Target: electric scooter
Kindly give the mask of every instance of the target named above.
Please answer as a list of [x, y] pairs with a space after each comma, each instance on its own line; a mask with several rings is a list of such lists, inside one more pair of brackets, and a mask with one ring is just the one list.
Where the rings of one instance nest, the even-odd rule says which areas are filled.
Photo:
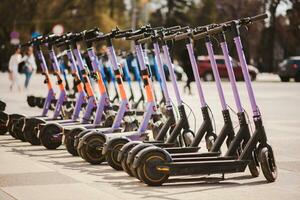
[[[97, 105], [96, 116], [92, 125], [89, 120], [91, 113], [95, 106], [95, 98], [90, 85], [87, 87], [89, 91], [90, 96], [89, 101], [91, 106], [88, 106], [87, 110], [90, 112], [86, 113], [88, 116], [84, 115], [81, 121], [73, 120], [72, 123], [50, 123], [43, 125], [39, 127], [39, 135], [42, 142], [46, 148], [51, 149], [55, 149], [59, 147], [62, 143], [63, 139], [63, 131], [66, 129], [70, 130], [77, 127], [90, 127], [88, 126], [94, 127], [95, 125], [99, 126], [100, 122], [103, 121], [103, 117], [105, 117], [104, 126], [110, 126], [111, 124], [112, 118], [114, 118], [114, 114], [111, 112], [111, 106], [107, 100], [108, 98], [103, 81], [100, 76], [98, 61], [96, 56], [93, 51], [92, 47], [88, 47], [90, 48], [88, 51], [92, 66], [95, 74], [92, 75], [98, 83], [99, 90], [101, 95]], [[90, 34], [94, 34], [89, 32], [85, 32], [80, 34], [74, 35], [73, 40], [74, 53], [78, 59], [80, 67], [83, 67], [83, 62], [80, 53], [76, 47], [76, 42]], [[68, 138], [72, 140], [72, 136], [69, 135], [67, 139], [64, 139], [65, 142], [68, 143]], [[108, 111], [108, 115], [106, 116], [103, 114]], [[68, 45], [70, 49], [72, 46]], [[67, 144], [68, 147], [71, 144]], [[71, 51], [69, 48], [69, 52]]]
[[[104, 132], [100, 129], [99, 131], [91, 132], [87, 134], [80, 138], [79, 143], [77, 149], [82, 152], [80, 154], [85, 155], [86, 160], [92, 164], [98, 164], [104, 161], [106, 157], [102, 153], [103, 146], [105, 142], [109, 139], [114, 138], [118, 139], [113, 141], [114, 148], [121, 148], [122, 145], [131, 139], [134, 140], [144, 140], [148, 133], [146, 131], [148, 127], [149, 121], [152, 119], [154, 123], [159, 120], [160, 116], [157, 112], [157, 108], [152, 91], [152, 86], [148, 71], [145, 65], [144, 60], [142, 48], [140, 45], [136, 45], [138, 60], [140, 62], [140, 66], [144, 66], [141, 69], [143, 76], [147, 98], [146, 111], [143, 116], [143, 118], [137, 131], [133, 131], [129, 132], [125, 130], [119, 133], [108, 132]], [[109, 57], [113, 65], [117, 66], [116, 57], [112, 44], [112, 39], [121, 37], [122, 33], [117, 35], [117, 36], [112, 33], [108, 33], [98, 38], [95, 38], [95, 40], [105, 40], [107, 44], [109, 51]], [[109, 157], [107, 160], [108, 163], [115, 168], [121, 168], [120, 164], [115, 162], [115, 157]], [[163, 138], [169, 129], [169, 127], [162, 130], [165, 132], [161, 132], [156, 136]], [[118, 137], [122, 136], [122, 138]]]
[[[220, 133], [218, 139], [213, 130], [212, 121], [208, 111], [208, 107], [206, 103], [201, 85], [196, 62], [192, 45], [191, 41], [189, 38], [190, 32], [179, 35], [176, 34], [161, 38], [163, 40], [174, 39], [179, 40], [186, 39], [186, 47], [187, 47], [195, 78], [197, 88], [200, 99], [201, 104], [201, 108], [203, 115], [203, 122], [194, 139], [188, 147], [173, 147], [164, 149], [172, 155], [177, 156], [181, 153], [189, 153], [192, 155], [199, 150], [199, 144], [203, 137], [205, 138], [206, 146], [209, 151], [213, 150], [215, 152], [214, 155], [219, 155], [220, 153], [218, 152], [225, 139], [227, 138], [227, 144], [228, 146], [234, 136], [234, 132], [228, 109], [225, 109], [222, 111], [224, 119], [224, 125]], [[130, 168], [130, 173], [136, 176], [136, 171], [130, 167], [137, 153], [143, 149], [149, 147], [150, 145], [139, 144], [129, 151], [127, 158], [123, 159], [124, 164], [129, 170]], [[223, 107], [223, 109], [227, 107], [224, 96], [220, 81], [220, 78], [216, 66], [214, 64], [215, 72], [215, 76], [218, 81], [217, 85]], [[122, 150], [119, 154], [119, 158], [122, 159]], [[214, 63], [216, 62], [213, 58]], [[214, 145], [215, 140], [216, 144]]]
[[[255, 131], [237, 157], [236, 154], [238, 147], [241, 143], [245, 134], [240, 130], [236, 135], [234, 139], [231, 143], [225, 155], [220, 157], [202, 157], [190, 159], [183, 158], [180, 160], [173, 160], [166, 150], [159, 148], [145, 149], [139, 152], [134, 161], [133, 167], [137, 169], [139, 177], [146, 184], [155, 186], [160, 185], [167, 181], [169, 176], [180, 175], [222, 174], [229, 173], [244, 172], [247, 166], [251, 162], [254, 150], [258, 152], [258, 156], [264, 176], [270, 182], [274, 182], [277, 177], [277, 169], [272, 148], [267, 142], [266, 134], [262, 123], [262, 119], [255, 99], [250, 77], [247, 67], [239, 32], [239, 27], [260, 20], [264, 19], [268, 16], [264, 14], [249, 18], [245, 18], [241, 20], [236, 20], [222, 26], [194, 36], [194, 38], [207, 38], [210, 34], [222, 32], [225, 29], [230, 29], [234, 36], [234, 40], [237, 50], [243, 73], [244, 78], [253, 112], [253, 117], [255, 125]], [[239, 119], [241, 123], [245, 123], [246, 119], [242, 117]]]
[[[179, 94], [179, 90], [176, 81], [174, 73], [173, 76], [173, 84], [175, 91], [177, 91], [178, 97], [177, 95], [179, 114], [180, 112], [180, 119], [176, 126], [172, 127], [170, 137], [168, 137], [170, 147], [171, 146], [176, 146], [176, 140], [179, 136], [183, 136], [183, 142], [186, 142], [185, 138], [187, 138], [189, 134], [193, 135], [193, 132], [190, 130], [182, 100]], [[114, 136], [114, 138], [110, 139], [105, 145], [103, 149], [103, 155], [105, 155], [107, 160], [111, 160], [113, 161], [112, 165], [109, 161], [108, 164], [115, 169], [120, 170], [121, 162], [117, 161], [117, 156], [120, 149], [124, 144], [130, 141], [130, 140], [125, 141], [123, 138], [121, 138]], [[141, 48], [141, 44], [137, 41], [140, 39], [144, 37], [144, 33], [141, 31], [137, 31], [137, 32], [133, 34], [129, 37], [135, 40], [136, 46], [136, 52], [138, 56], [139, 54], [139, 48]], [[162, 132], [164, 132], [171, 127], [168, 126], [160, 128]], [[138, 57], [140, 62], [140, 66], [144, 65], [143, 64], [142, 58]], [[159, 52], [156, 52], [156, 58], [159, 59], [160, 57]], [[137, 142], [133, 142], [133, 145], [137, 144]], [[162, 87], [165, 91], [167, 88]], [[173, 120], [171, 117], [170, 124]], [[154, 141], [163, 141], [161, 140], [157, 140], [157, 139]], [[172, 67], [172, 65], [168, 66]], [[161, 64], [161, 61], [157, 61], [160, 62]], [[165, 98], [167, 97], [166, 95]]]
[[[58, 39], [65, 40], [67, 36], [61, 37], [61, 38], [57, 36], [53, 35], [46, 36], [42, 40], [42, 44], [47, 43], [51, 60], [54, 68], [54, 73], [57, 78], [60, 91], [60, 96], [57, 103], [53, 118], [46, 118], [48, 117], [40, 118], [25, 118], [24, 120], [25, 122], [22, 131], [24, 131], [24, 135], [28, 138], [30, 138], [29, 142], [33, 144], [40, 144], [40, 139], [38, 131], [38, 128], [43, 126], [46, 122], [54, 121], [62, 123], [70, 123], [77, 120], [82, 107], [85, 105], [85, 99], [84, 101], [86, 95], [80, 80], [79, 76], [73, 55], [70, 50], [67, 52], [68, 58], [72, 65], [72, 75], [76, 80], [77, 90], [79, 91], [74, 110], [71, 119], [62, 119], [58, 117], [61, 109], [62, 113], [63, 112], [62, 108], [67, 100], [66, 92], [59, 73], [58, 63], [55, 55], [53, 46], [56, 45]], [[50, 141], [44, 140], [43, 143], [44, 146], [48, 146], [49, 149], [54, 148]]]
[[[212, 51], [209, 51], [210, 58], [214, 72], [214, 76], [216, 80], [218, 92], [220, 97], [221, 104], [223, 108], [222, 112], [224, 120], [224, 125], [218, 137], [217, 137], [213, 131], [212, 121], [209, 114], [208, 109], [209, 109], [206, 103], [201, 85], [200, 79], [195, 58], [191, 39], [192, 35], [200, 32], [207, 29], [207, 27], [199, 27], [195, 29], [187, 31], [188, 32], [177, 35], [176, 34], [168, 36], [169, 39], [181, 40], [185, 40], [196, 83], [201, 104], [201, 108], [203, 116], [203, 122], [198, 131], [195, 138], [192, 142], [190, 146], [182, 148], [164, 148], [173, 158], [179, 158], [183, 156], [190, 157], [194, 157], [196, 153], [198, 157], [216, 156], [220, 156], [220, 149], [226, 138], [227, 138], [226, 143], [228, 147], [234, 136], [234, 132], [229, 112], [224, 96], [218, 71], [215, 59]], [[129, 151], [127, 159], [122, 160], [130, 170], [131, 174], [137, 177], [137, 173], [134, 168], [130, 168], [133, 162], [135, 157], [141, 150], [150, 146], [140, 144]], [[199, 147], [198, 148], [200, 141], [205, 138], [207, 148], [210, 153], [198, 153]], [[120, 159], [122, 157], [121, 152], [119, 154]]]
[[[175, 74], [169, 55], [168, 49], [165, 49], [164, 54], [165, 60], [167, 64], [171, 78], [172, 83], [176, 96], [177, 102], [177, 106], [179, 111], [180, 119], [165, 142], [157, 140], [149, 142], [145, 142], [143, 143], [139, 141], [133, 141], [129, 142], [122, 147], [118, 153], [118, 162], [120, 162], [124, 171], [131, 175], [135, 174], [130, 169], [126, 162], [128, 153], [131, 149], [137, 146], [142, 149], [152, 145], [163, 146], [167, 147], [176, 146], [176, 140], [178, 137], [182, 139], [180, 146], [188, 146], [192, 139], [189, 139], [188, 134], [189, 132], [193, 138], [193, 133], [190, 129], [186, 113], [184, 108], [183, 101], [180, 96], [178, 86], [176, 82]], [[156, 30], [153, 36], [146, 38], [138, 40], [138, 43], [145, 43], [151, 41], [153, 42], [155, 57], [157, 63], [160, 71], [161, 81], [163, 87], [166, 87], [166, 80], [161, 57], [160, 52], [159, 41], [161, 44], [160, 36]], [[165, 33], [164, 36], [165, 42], [169, 36]], [[167, 97], [166, 102], [169, 102], [170, 105], [170, 99], [166, 94], [165, 96]], [[161, 34], [167, 31], [160, 30], [159, 33]], [[172, 31], [176, 30], [175, 27]], [[177, 27], [177, 33], [179, 30]]]
[[[27, 43], [21, 46], [24, 46], [22, 47], [29, 46], [33, 45], [32, 46], [37, 49], [37, 55], [42, 69], [42, 73], [45, 77], [44, 83], [47, 84], [48, 91], [47, 95], [42, 112], [42, 114], [38, 117], [47, 117], [48, 113], [48, 112], [53, 101], [55, 101], [55, 94], [53, 88], [52, 83], [49, 77], [49, 74], [46, 62], [42, 52], [41, 47], [43, 38], [44, 37], [40, 36], [38, 37], [33, 39]], [[24, 137], [24, 140], [29, 142], [34, 145], [36, 145], [40, 144], [40, 140], [33, 138], [31, 138], [29, 134], [25, 134], [26, 130], [22, 125], [21, 131], [17, 131], [19, 129], [14, 129], [18, 132], [16, 132], [12, 131], [13, 123], [14, 121], [18, 120], [21, 125], [25, 123], [25, 117], [24, 115], [16, 114], [12, 114], [8, 115], [8, 114], [2, 112], [1, 115], [1, 119], [3, 126], [5, 122], [5, 124], [6, 128], [13, 137], [23, 139]], [[59, 113], [55, 112], [57, 117]], [[19, 120], [17, 119], [22, 119], [24, 120]]]

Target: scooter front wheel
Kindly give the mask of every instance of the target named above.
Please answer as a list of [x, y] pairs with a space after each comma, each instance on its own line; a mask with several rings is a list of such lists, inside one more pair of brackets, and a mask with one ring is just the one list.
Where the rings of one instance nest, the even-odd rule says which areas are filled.
[[249, 164], [248, 167], [250, 172], [253, 178], [254, 177], [258, 177], [260, 173], [260, 168], [257, 155], [257, 149], [255, 149], [252, 153], [252, 159]]
[[13, 125], [12, 126], [12, 130], [17, 137], [18, 138], [23, 142], [26, 142], [26, 140], [24, 136], [23, 129], [25, 119], [24, 118], [26, 117], [23, 117], [19, 119], [14, 121]]
[[36, 134], [35, 128], [40, 124], [44, 123], [46, 122], [42, 120], [37, 118], [30, 118], [25, 120], [24, 136], [25, 138], [30, 144], [35, 145], [39, 145], [41, 144], [39, 139]]
[[4, 113], [6, 112], [0, 111], [0, 135], [3, 135], [7, 133], [8, 131], [8, 127], [7, 129], [6, 123], [8, 119], [8, 114]]
[[123, 169], [121, 163], [122, 162], [119, 162], [117, 158], [121, 148], [125, 145], [128, 141], [121, 139], [122, 140], [117, 140], [111, 143], [109, 147], [108, 148], [110, 149], [105, 156], [106, 156], [106, 159], [109, 165], [116, 170], [121, 170]]
[[74, 156], [78, 156], [78, 154], [77, 149], [76, 149], [74, 144], [75, 140], [75, 138], [78, 134], [84, 130], [83, 128], [74, 128], [76, 129], [72, 129], [69, 133], [65, 135], [64, 142], [65, 145], [67, 150], [70, 154]]
[[105, 161], [105, 157], [102, 153], [102, 151], [105, 141], [102, 137], [95, 134], [95, 135], [89, 137], [84, 141], [83, 142], [83, 146], [81, 147], [81, 151], [80, 151], [82, 158], [91, 164], [96, 165], [96, 164], [100, 164]]
[[137, 169], [138, 176], [141, 181], [150, 186], [159, 186], [166, 182], [167, 181], [169, 176], [167, 173], [163, 172], [164, 171], [163, 166], [160, 170], [160, 165], [162, 166], [166, 161], [165, 155], [162, 152], [152, 151], [143, 156], [143, 157], [141, 161], [141, 164]]
[[79, 133], [79, 134], [74, 137], [74, 147], [76, 150], [78, 155], [84, 159], [81, 153], [82, 149], [82, 147], [78, 147], [80, 140], [82, 137], [92, 131], [90, 130], [85, 130]]
[[42, 129], [44, 130], [40, 130], [40, 134], [39, 136], [40, 140], [44, 147], [45, 147], [48, 149], [52, 149], [50, 150], [57, 149], [62, 143], [62, 131], [60, 126], [56, 124], [48, 124]]
[[17, 135], [15, 133], [12, 128], [13, 128], [13, 125], [16, 121], [17, 120], [25, 116], [17, 114], [12, 114], [10, 115], [9, 116], [9, 120], [7, 126], [8, 131], [11, 136], [16, 139], [19, 139]]
[[263, 174], [268, 182], [274, 182], [277, 178], [278, 174], [277, 167], [273, 151], [272, 150], [271, 146], [269, 146], [261, 149], [259, 153], [260, 162]]

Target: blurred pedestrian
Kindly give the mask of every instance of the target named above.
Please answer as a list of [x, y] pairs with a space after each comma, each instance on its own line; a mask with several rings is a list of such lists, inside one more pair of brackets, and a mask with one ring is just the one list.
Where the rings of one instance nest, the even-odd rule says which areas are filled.
[[27, 89], [32, 75], [33, 73], [37, 68], [37, 67], [32, 47], [29, 47], [25, 55], [22, 59], [25, 63], [24, 73], [25, 75], [25, 82], [24, 86], [26, 90]]
[[9, 69], [9, 78], [11, 82], [10, 89], [11, 92], [15, 86], [17, 87], [19, 91], [21, 91], [20, 78], [18, 70], [19, 66], [19, 65], [22, 61], [22, 59], [21, 50], [19, 46], [16, 46], [14, 49], [14, 54], [10, 57], [8, 69]]

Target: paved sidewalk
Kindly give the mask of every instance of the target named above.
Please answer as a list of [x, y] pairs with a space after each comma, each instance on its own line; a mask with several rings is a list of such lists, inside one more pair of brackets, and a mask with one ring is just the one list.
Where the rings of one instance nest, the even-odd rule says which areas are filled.
[[[196, 176], [178, 177], [167, 184], [161, 187], [148, 187], [137, 180], [129, 177], [123, 172], [118, 172], [105, 165], [92, 166], [81, 159], [68, 154], [63, 145], [57, 150], [47, 150], [41, 146], [35, 146], [12, 139], [10, 135], [0, 136], [0, 200], [80, 200], [87, 199], [91, 200], [142, 199], [181, 200], [179, 199], [196, 200], [203, 199], [207, 200], [214, 199], [231, 200], [238, 199], [265, 200], [300, 199], [300, 113], [300, 83], [282, 83], [275, 81], [260, 81], [254, 83], [254, 88], [257, 95], [257, 100], [263, 114], [264, 121], [269, 140], [274, 148], [279, 168], [279, 176], [277, 182], [268, 184], [262, 175], [257, 178], [251, 178], [249, 172], [230, 175], [225, 175], [225, 180], [222, 180], [220, 175], [194, 177]], [[0, 98], [7, 103], [7, 113], [20, 112], [31, 115], [39, 113], [40, 109], [32, 109], [27, 106], [25, 100], [25, 93], [9, 93], [6, 74], [0, 74]], [[203, 87], [207, 100], [214, 114], [218, 132], [222, 126], [221, 109], [214, 83], [204, 83]], [[197, 118], [196, 122], [190, 115], [191, 127], [199, 128], [201, 116], [196, 94], [195, 85], [192, 85], [194, 95], [184, 95], [183, 99], [191, 106]], [[35, 76], [32, 83], [32, 90], [39, 94], [45, 93], [45, 88], [41, 84], [42, 77]], [[243, 82], [239, 82], [238, 85], [245, 108], [251, 117], [250, 107]], [[229, 82], [225, 82], [224, 87], [226, 98], [230, 106], [235, 108]], [[231, 112], [234, 124], [238, 123], [236, 117]], [[181, 89], [184, 83], [180, 83]]]

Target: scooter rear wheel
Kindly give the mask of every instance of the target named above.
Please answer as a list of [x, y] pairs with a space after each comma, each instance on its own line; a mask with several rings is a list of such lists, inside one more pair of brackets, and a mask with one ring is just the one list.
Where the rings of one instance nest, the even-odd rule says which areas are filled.
[[91, 164], [95, 165], [100, 164], [105, 161], [105, 157], [102, 153], [102, 149], [104, 145], [105, 141], [102, 136], [94, 135], [89, 137], [84, 141], [84, 143], [81, 149], [81, 155], [83, 159], [84, 159]]
[[34, 98], [37, 98], [31, 95], [29, 96], [27, 96], [27, 102], [30, 107], [35, 107], [36, 105], [36, 99]]
[[7, 127], [9, 134], [16, 139], [19, 139], [17, 135], [15, 133], [12, 128], [13, 128], [13, 123], [14, 125], [15, 121], [25, 116], [17, 114], [12, 114], [10, 115], [9, 116], [9, 121]]
[[57, 149], [62, 143], [61, 135], [62, 135], [61, 131], [61, 127], [59, 125], [55, 124], [47, 124], [40, 132], [40, 133], [39, 137], [42, 144], [42, 145], [48, 149], [54, 150], [52, 149]]
[[78, 156], [78, 153], [76, 147], [74, 146], [75, 138], [75, 137], [85, 129], [81, 128], [74, 128], [76, 129], [72, 129], [66, 136], [65, 134], [64, 143], [65, 145], [67, 150], [70, 154], [74, 156]]
[[274, 182], [277, 178], [278, 174], [277, 167], [273, 151], [272, 150], [271, 146], [267, 147], [265, 147], [260, 150], [259, 155], [262, 171], [265, 177], [268, 182]]
[[3, 135], [7, 133], [8, 131], [6, 124], [6, 123], [8, 119], [8, 115], [4, 112], [0, 111], [0, 135]]
[[22, 131], [24, 124], [24, 117], [21, 118], [17, 120], [16, 119], [12, 126], [12, 130], [15, 134], [17, 138], [19, 138], [22, 142], [26, 142], [27, 141], [24, 136], [23, 129]]
[[160, 152], [155, 151], [147, 153], [145, 156], [144, 155], [141, 161], [141, 165], [137, 168], [138, 178], [145, 183], [150, 186], [159, 186], [166, 182], [168, 179], [169, 175], [165, 173], [159, 172], [156, 167], [166, 162], [166, 159], [164, 154]]
[[80, 139], [81, 138], [85, 135], [89, 133], [90, 132], [92, 131], [90, 130], [85, 130], [81, 132], [76, 136], [75, 135], [74, 142], [74, 147], [76, 150], [79, 156], [83, 158], [84, 159], [82, 156], [81, 151], [82, 151], [82, 147], [79, 148], [78, 146]]
[[110, 166], [116, 170], [121, 170], [123, 169], [121, 163], [122, 162], [119, 162], [117, 158], [121, 148], [129, 141], [121, 140], [116, 140], [115, 142], [111, 143], [112, 144], [108, 147], [111, 149], [105, 156], [107, 161]]
[[7, 127], [5, 125], [1, 124], [0, 125], [0, 135], [5, 135], [8, 131]]
[[37, 136], [35, 128], [40, 124], [42, 123], [46, 123], [42, 120], [37, 118], [29, 118], [31, 119], [26, 119], [26, 122], [24, 130], [24, 136], [25, 138], [30, 144], [35, 145], [39, 145], [41, 144], [39, 138]]

